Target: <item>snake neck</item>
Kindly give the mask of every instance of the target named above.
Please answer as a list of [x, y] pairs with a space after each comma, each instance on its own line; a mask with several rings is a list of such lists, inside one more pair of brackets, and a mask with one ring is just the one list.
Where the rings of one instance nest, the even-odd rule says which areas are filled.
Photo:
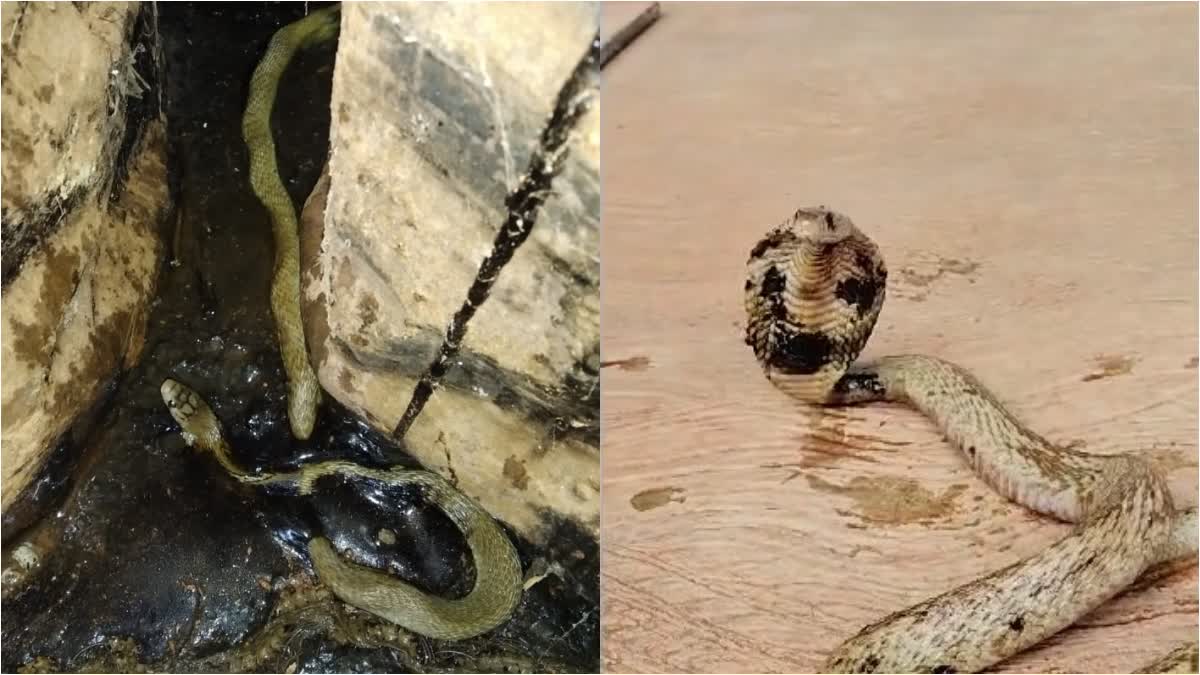
[[769, 300], [774, 323], [770, 330], [771, 347], [762, 360], [767, 378], [778, 388], [794, 398], [811, 403], [822, 403], [849, 364], [853, 345], [847, 343], [838, 327], [845, 320], [834, 295], [835, 286], [829, 282], [837, 261], [832, 245], [801, 240], [791, 251], [783, 263], [783, 283], [778, 295]]
[[218, 435], [215, 441], [205, 444], [204, 448], [212, 454], [221, 467], [239, 483], [251, 485], [270, 485], [276, 483], [286, 483], [286, 475], [271, 472], [255, 473], [248, 471], [233, 458], [231, 449], [227, 442], [222, 435]]
[[836, 244], [812, 241], [802, 239], [794, 246], [788, 259], [788, 270], [789, 286], [796, 288], [796, 295], [800, 297], [819, 297], [828, 295], [830, 285], [828, 281], [836, 260], [835, 252]]

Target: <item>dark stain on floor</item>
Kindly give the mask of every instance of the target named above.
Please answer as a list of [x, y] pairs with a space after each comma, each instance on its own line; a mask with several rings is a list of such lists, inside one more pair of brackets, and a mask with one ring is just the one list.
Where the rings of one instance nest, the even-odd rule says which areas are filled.
[[601, 361], [600, 369], [611, 367], [616, 367], [622, 370], [634, 372], [638, 372], [645, 371], [651, 364], [651, 360], [645, 356], [636, 356], [618, 360]]
[[630, 499], [630, 504], [638, 511], [645, 511], [665, 506], [673, 502], [682, 503], [686, 501], [685, 489], [673, 487], [659, 487], [641, 491]]
[[1134, 357], [1121, 355], [1097, 355], [1093, 360], [1096, 366], [1096, 370], [1082, 377], [1081, 381], [1088, 382], [1131, 373], [1138, 359]]
[[975, 273], [981, 266], [978, 262], [945, 257], [938, 255], [932, 260], [922, 261], [899, 268], [899, 280], [902, 282], [897, 290], [898, 297], [915, 301], [923, 301], [928, 297], [931, 285], [948, 275], [965, 277], [970, 283], [974, 283]]

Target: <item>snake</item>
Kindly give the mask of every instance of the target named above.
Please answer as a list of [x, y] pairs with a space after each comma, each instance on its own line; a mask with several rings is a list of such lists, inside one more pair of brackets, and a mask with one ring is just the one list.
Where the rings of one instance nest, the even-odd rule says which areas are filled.
[[344, 560], [326, 537], [312, 537], [307, 547], [316, 575], [341, 600], [420, 635], [441, 640], [461, 640], [490, 631], [511, 617], [521, 598], [523, 587], [521, 563], [511, 542], [489, 514], [436, 473], [418, 469], [366, 467], [346, 460], [331, 460], [302, 465], [296, 470], [284, 472], [248, 472], [236, 461], [215, 412], [199, 394], [179, 381], [168, 378], [160, 385], [161, 396], [189, 446], [211, 455], [230, 476], [240, 483], [304, 497], [314, 494], [322, 477], [338, 476], [396, 487], [411, 486], [419, 490], [427, 501], [439, 507], [463, 534], [470, 550], [475, 570], [475, 581], [471, 590], [462, 598], [450, 599], [432, 595], [381, 571]]
[[[446, 514], [464, 536], [476, 570], [473, 588], [461, 599], [434, 596], [376, 569], [345, 561], [323, 535], [310, 538], [307, 548], [316, 576], [342, 601], [423, 636], [443, 640], [462, 640], [491, 631], [512, 616], [524, 591], [521, 565], [513, 544], [487, 512], [435, 472], [401, 468], [378, 469], [343, 460], [316, 462], [288, 472], [248, 472], [235, 459], [216, 414], [197, 392], [170, 377], [160, 385], [160, 394], [188, 445], [212, 456], [228, 475], [240, 483], [307, 497], [315, 492], [322, 478], [333, 476], [397, 487], [410, 485]], [[270, 124], [271, 112], [281, 76], [297, 51], [331, 40], [338, 32], [338, 6], [332, 4], [282, 28], [274, 34], [263, 57], [253, 73], [242, 128], [249, 154], [251, 188], [270, 214], [276, 249], [270, 299], [288, 382], [288, 415], [294, 437], [307, 440], [313, 431], [321, 389], [307, 355], [300, 308], [298, 227], [294, 207], [279, 175]]]
[[293, 436], [302, 440], [309, 438], [314, 427], [322, 392], [317, 377], [309, 360], [300, 308], [300, 249], [297, 217], [294, 205], [280, 177], [271, 127], [271, 116], [281, 78], [296, 53], [332, 40], [338, 35], [340, 6], [335, 4], [318, 10], [278, 30], [272, 37], [262, 58], [252, 74], [242, 125], [242, 133], [249, 155], [249, 178], [252, 191], [268, 212], [271, 223], [275, 252], [270, 294], [270, 302], [281, 354], [288, 381], [288, 417]]
[[[869, 624], [834, 649], [824, 666], [825, 672], [979, 672], [1062, 631], [1127, 588], [1148, 569], [1197, 555], [1197, 508], [1176, 509], [1165, 479], [1149, 461], [1134, 454], [1099, 455], [1053, 444], [1024, 425], [975, 376], [962, 367], [931, 355], [909, 354], [857, 360], [873, 330], [884, 301], [888, 269], [877, 245], [845, 215], [822, 206], [801, 208], [759, 240], [750, 250], [744, 287], [745, 339], [767, 379], [785, 394], [812, 406], [842, 406], [884, 401], [908, 405], [930, 419], [965, 458], [976, 474], [1000, 495], [1035, 512], [1074, 525], [1065, 537], [1027, 558]], [[1146, 670], [1197, 672], [1197, 645], [1189, 642], [1148, 665]]]

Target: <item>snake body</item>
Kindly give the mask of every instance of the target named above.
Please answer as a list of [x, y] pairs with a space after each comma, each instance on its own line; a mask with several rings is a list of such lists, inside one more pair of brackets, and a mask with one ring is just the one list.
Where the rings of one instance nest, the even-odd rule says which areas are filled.
[[[1070, 534], [1036, 555], [868, 625], [834, 651], [825, 667], [830, 672], [976, 672], [1024, 650], [1067, 627], [1121, 591], [1152, 566], [1197, 554], [1197, 509], [1176, 510], [1164, 478], [1146, 460], [1131, 454], [1101, 456], [1056, 446], [1024, 426], [971, 374], [955, 364], [925, 355], [894, 356], [855, 363], [873, 328], [885, 295], [887, 270], [875, 244], [844, 215], [820, 207], [802, 209], [769, 233], [751, 251], [745, 288], [746, 340], [770, 381], [798, 400], [817, 405], [844, 405], [878, 401], [903, 402], [932, 419], [990, 487], [1028, 509], [1076, 524]], [[1159, 669], [1186, 664], [1196, 673], [1196, 646], [1188, 644], [1159, 661]]]
[[339, 5], [332, 5], [313, 12], [304, 18], [285, 26], [274, 34], [263, 57], [252, 75], [242, 126], [244, 140], [249, 153], [250, 181], [254, 193], [269, 213], [275, 246], [275, 258], [270, 297], [279, 345], [289, 383], [289, 422], [294, 436], [302, 440], [310, 436], [314, 427], [321, 391], [316, 375], [309, 361], [300, 309], [299, 235], [295, 208], [278, 172], [274, 140], [271, 131], [271, 115], [280, 79], [297, 51], [334, 39], [339, 27]]
[[160, 386], [163, 399], [190, 446], [212, 454], [225, 471], [239, 482], [250, 485], [288, 489], [303, 497], [313, 493], [320, 478], [336, 475], [369, 480], [392, 486], [417, 486], [429, 502], [437, 505], [464, 534], [475, 566], [475, 582], [471, 591], [460, 599], [448, 599], [430, 595], [387, 574], [343, 560], [326, 537], [315, 537], [309, 542], [308, 549], [317, 577], [345, 602], [425, 636], [445, 640], [463, 639], [487, 632], [507, 620], [517, 606], [522, 594], [522, 569], [515, 550], [505, 534], [486, 512], [437, 474], [423, 470], [369, 468], [347, 461], [327, 461], [302, 466], [296, 471], [249, 473], [235, 461], [215, 413], [195, 391], [169, 378]]
[[[520, 562], [511, 542], [486, 512], [437, 474], [421, 470], [368, 468], [348, 461], [329, 461], [305, 465], [295, 471], [250, 473], [235, 461], [216, 414], [195, 391], [174, 380], [166, 379], [159, 391], [188, 444], [211, 454], [229, 475], [241, 483], [269, 488], [283, 488], [301, 496], [312, 495], [320, 478], [337, 475], [395, 486], [416, 486], [432, 504], [436, 504], [465, 536], [475, 567], [475, 585], [466, 596], [454, 600], [433, 596], [375, 569], [344, 561], [325, 537], [315, 537], [307, 544], [312, 564], [320, 580], [345, 602], [425, 636], [445, 640], [465, 639], [489, 631], [508, 619], [519, 603], [523, 588]], [[242, 131], [250, 155], [250, 180], [253, 191], [270, 214], [275, 244], [275, 259], [270, 298], [277, 335], [289, 383], [289, 423], [294, 437], [306, 440], [312, 433], [322, 390], [308, 359], [300, 307], [298, 226], [294, 207], [279, 175], [269, 120], [280, 79], [296, 51], [332, 39], [338, 31], [338, 5], [331, 5], [277, 31], [252, 76]]]

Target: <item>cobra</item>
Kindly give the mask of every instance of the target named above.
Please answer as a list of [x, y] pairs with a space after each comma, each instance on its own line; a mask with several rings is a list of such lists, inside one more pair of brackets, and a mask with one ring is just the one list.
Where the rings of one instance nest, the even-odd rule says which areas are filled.
[[[750, 253], [745, 291], [746, 339], [768, 379], [786, 393], [806, 403], [825, 406], [890, 401], [905, 403], [929, 417], [961, 452], [979, 477], [1003, 496], [1034, 511], [1075, 524], [1069, 534], [1038, 554], [870, 624], [834, 650], [825, 667], [830, 672], [977, 672], [1026, 649], [1064, 629], [1123, 590], [1152, 566], [1197, 555], [1197, 509], [1176, 509], [1164, 478], [1149, 462], [1133, 454], [1096, 455], [1056, 446], [1025, 426], [965, 368], [925, 354], [890, 356], [867, 362], [855, 361], [872, 332], [884, 300], [888, 270], [876, 245], [844, 215], [822, 207], [801, 209], [759, 241]], [[1147, 670], [1197, 669], [1197, 645], [1191, 642], [1147, 666]]]

